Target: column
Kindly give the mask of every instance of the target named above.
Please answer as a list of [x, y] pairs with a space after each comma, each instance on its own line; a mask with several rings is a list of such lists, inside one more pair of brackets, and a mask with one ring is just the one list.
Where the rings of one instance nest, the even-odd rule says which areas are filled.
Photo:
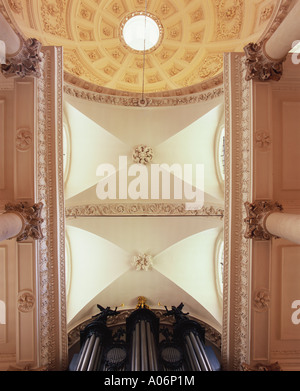
[[[247, 80], [256, 79], [262, 81], [269, 80], [273, 80], [277, 81], [281, 79], [283, 68], [283, 64], [289, 51], [291, 50], [293, 42], [300, 39], [300, 25], [299, 21], [300, 17], [300, 2], [296, 0], [296, 3], [272, 35], [257, 43], [249, 43], [244, 49], [247, 58], [246, 63], [248, 69], [246, 77]], [[276, 19], [278, 20], [278, 14]]]
[[5, 205], [5, 212], [0, 217], [0, 241], [15, 238], [20, 242], [25, 240], [30, 237], [34, 239], [39, 239], [43, 238], [42, 230], [41, 229], [41, 225], [44, 221], [41, 216], [43, 205], [42, 203], [37, 203], [31, 206], [26, 203], [21, 202], [16, 204], [10, 203]]
[[272, 238], [280, 238], [288, 240], [295, 243], [300, 244], [300, 215], [284, 213], [282, 207], [278, 202], [270, 201], [255, 201], [252, 203], [246, 202], [245, 205], [247, 216], [244, 220], [246, 226], [245, 237], [249, 239], [264, 240], [269, 240]]
[[13, 212], [9, 213], [5, 213], [1, 215], [0, 216], [0, 242], [5, 240], [14, 238], [18, 236], [23, 232], [25, 223], [24, 220], [21, 215], [20, 215], [16, 213]]
[[289, 214], [285, 213], [271, 213], [266, 217], [265, 222], [265, 228], [271, 235], [285, 239], [300, 245], [300, 215]]

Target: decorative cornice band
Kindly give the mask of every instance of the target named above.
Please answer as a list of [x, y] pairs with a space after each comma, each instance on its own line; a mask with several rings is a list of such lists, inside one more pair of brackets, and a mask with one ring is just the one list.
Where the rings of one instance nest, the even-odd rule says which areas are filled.
[[[154, 107], [177, 106], [210, 101], [223, 96], [224, 91], [222, 86], [220, 86], [209, 90], [191, 94], [176, 96], [157, 97], [145, 96], [146, 102], [147, 102], [146, 106], [150, 107]], [[82, 89], [73, 85], [67, 84], [65, 82], [64, 88], [64, 92], [68, 95], [78, 98], [99, 103], [116, 105], [130, 107], [140, 107], [140, 96], [109, 95], [104, 93], [100, 93]]]
[[144, 203], [138, 203], [134, 204], [130, 203], [117, 204], [85, 205], [66, 207], [65, 212], [66, 217], [73, 217], [104, 216], [181, 216], [209, 216], [223, 218], [224, 214], [224, 209], [212, 206], [204, 206], [199, 210], [187, 210], [184, 204], [150, 203], [152, 204]]

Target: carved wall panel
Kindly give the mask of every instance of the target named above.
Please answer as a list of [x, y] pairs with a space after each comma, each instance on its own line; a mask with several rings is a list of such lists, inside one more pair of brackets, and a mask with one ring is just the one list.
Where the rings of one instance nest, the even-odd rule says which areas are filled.
[[5, 102], [4, 100], [0, 100], [0, 189], [4, 189], [5, 185], [5, 140], [4, 136], [5, 132], [5, 120], [4, 122], [5, 116]]
[[272, 110], [274, 141], [274, 151], [276, 158], [273, 163], [274, 181], [273, 188], [274, 186], [274, 199], [285, 201], [300, 200], [300, 174], [298, 168], [300, 164], [300, 152], [299, 148], [300, 138], [299, 132], [300, 114], [300, 96], [299, 92], [300, 86], [300, 72], [299, 65], [292, 64], [290, 55], [284, 65], [285, 72], [282, 79], [281, 83], [272, 86]]
[[34, 244], [30, 242], [25, 243], [18, 243], [17, 248], [17, 272], [16, 276], [17, 286], [17, 295], [16, 299], [17, 315], [17, 338], [16, 361], [19, 367], [23, 368], [27, 365], [35, 366], [37, 357], [37, 350], [38, 338], [36, 324], [36, 309], [34, 305], [35, 289], [35, 271], [36, 267], [35, 262], [35, 257]]
[[7, 370], [9, 361], [15, 363], [16, 359], [16, 299], [15, 301], [16, 283], [15, 279], [16, 271], [16, 263], [11, 261], [16, 259], [16, 249], [13, 241], [6, 241], [1, 242], [0, 251], [0, 370], [2, 369]]
[[[17, 80], [15, 86], [16, 112], [15, 116], [16, 120], [14, 135], [15, 139], [15, 191], [14, 200], [27, 200], [31, 203], [34, 197], [34, 166], [33, 151], [31, 148], [32, 144], [28, 144], [29, 138], [27, 132], [34, 128], [34, 81], [32, 78], [25, 80]], [[27, 129], [23, 131], [22, 129]]]
[[[299, 121], [299, 96], [300, 67], [292, 64], [289, 56], [284, 64], [283, 76], [279, 82], [253, 82], [253, 199], [258, 201], [266, 199], [280, 201], [286, 213], [300, 213], [299, 204], [299, 193], [298, 160], [300, 156], [298, 151]], [[251, 351], [249, 359], [251, 366], [261, 362], [268, 364], [278, 361], [283, 370], [291, 370], [299, 368], [300, 357], [299, 326], [292, 323], [292, 317], [293, 311], [292, 302], [300, 298], [299, 282], [299, 262], [300, 258], [299, 247], [287, 241], [278, 238], [263, 242], [255, 240], [252, 244], [252, 260]], [[264, 146], [263, 140], [267, 141]]]

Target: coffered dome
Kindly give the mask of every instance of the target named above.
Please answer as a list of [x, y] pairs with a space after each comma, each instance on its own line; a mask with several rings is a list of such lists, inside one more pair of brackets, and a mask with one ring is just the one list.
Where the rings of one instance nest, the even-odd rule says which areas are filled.
[[[162, 0], [139, 0], [55, 0], [30, 1], [6, 0], [7, 8], [20, 32], [27, 37], [35, 37], [45, 45], [56, 45], [64, 47], [64, 65], [67, 80], [75, 83], [84, 81], [102, 87], [135, 93], [139, 93], [143, 85], [146, 93], [155, 93], [188, 87], [222, 74], [223, 66], [223, 53], [229, 51], [242, 51], [244, 46], [251, 41], [256, 42], [266, 29], [277, 9], [278, 0], [247, 1], [243, 0], [182, 0], [178, 1]], [[150, 16], [151, 21], [158, 27], [159, 35], [153, 49], [146, 51], [145, 60], [142, 51], [132, 50], [124, 38], [124, 25], [133, 15], [144, 14], [146, 9]], [[145, 63], [145, 72], [143, 77], [143, 64]]]

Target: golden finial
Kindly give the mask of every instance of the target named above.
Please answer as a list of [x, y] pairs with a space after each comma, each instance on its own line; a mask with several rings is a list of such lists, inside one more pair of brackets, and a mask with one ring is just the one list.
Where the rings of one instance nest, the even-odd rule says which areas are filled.
[[149, 306], [147, 305], [146, 304], [147, 299], [144, 297], [143, 296], [139, 296], [138, 299], [138, 303], [136, 307], [137, 309], [144, 308], [149, 309]]

